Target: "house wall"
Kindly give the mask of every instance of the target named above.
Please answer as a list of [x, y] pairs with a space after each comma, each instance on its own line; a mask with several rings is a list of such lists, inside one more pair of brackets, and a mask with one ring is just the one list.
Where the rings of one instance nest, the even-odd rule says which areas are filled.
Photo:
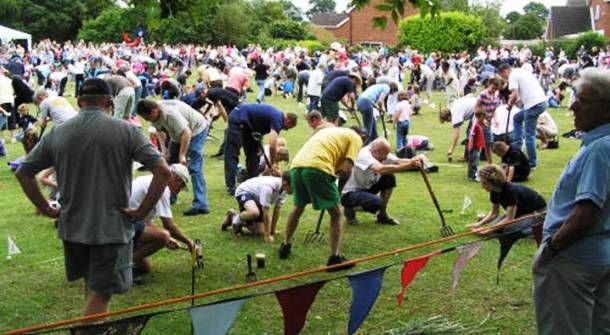
[[[591, 5], [595, 26], [595, 30], [601, 31], [603, 30], [606, 37], [610, 39], [610, 4], [604, 0], [590, 0], [590, 7]], [[596, 15], [596, 11], [598, 7], [599, 5], [599, 18], [595, 21]]]
[[[360, 10], [354, 10], [350, 13], [351, 37], [349, 40], [353, 45], [365, 42], [381, 42], [386, 45], [396, 45], [398, 41], [397, 35], [398, 31], [398, 27], [389, 16], [389, 13], [380, 11], [374, 8], [374, 6], [384, 2], [383, 0], [373, 0], [370, 5]], [[385, 30], [374, 28], [372, 22], [373, 18], [379, 16], [388, 16], [388, 24]], [[404, 17], [408, 17], [417, 14], [416, 10], [412, 6], [407, 4]]]

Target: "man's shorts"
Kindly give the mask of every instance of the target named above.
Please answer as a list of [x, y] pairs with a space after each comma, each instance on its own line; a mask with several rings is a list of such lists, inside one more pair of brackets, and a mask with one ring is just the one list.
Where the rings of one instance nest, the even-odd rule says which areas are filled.
[[[251, 200], [254, 201], [259, 211], [259, 216], [253, 221], [258, 222], [262, 222], [263, 220], [263, 209], [257, 197], [253, 194], [249, 193], [244, 193], [246, 194], [242, 194], [235, 197], [238, 203], [240, 213], [244, 211], [245, 211], [245, 203]], [[254, 222], [249, 221], [245, 224], [250, 224]]]
[[133, 239], [133, 247], [134, 251], [137, 247], [138, 245], [138, 242], [143, 233], [145, 229], [146, 225], [144, 222], [136, 222], [138, 223], [134, 223], [134, 227], [135, 233]]
[[311, 202], [315, 210], [330, 209], [339, 206], [340, 202], [340, 194], [334, 177], [317, 169], [311, 168], [295, 168], [290, 171], [291, 175], [291, 185], [293, 192], [293, 198], [295, 206], [304, 207]]
[[320, 102], [320, 111], [323, 117], [330, 121], [333, 121], [338, 119], [339, 115], [339, 103], [335, 101], [324, 99], [323, 98]]
[[132, 254], [133, 242], [125, 244], [88, 245], [74, 242], [64, 241], [64, 253], [67, 281], [73, 281], [84, 277], [89, 289], [99, 294], [110, 295], [114, 293], [123, 293], [127, 291], [132, 283]]

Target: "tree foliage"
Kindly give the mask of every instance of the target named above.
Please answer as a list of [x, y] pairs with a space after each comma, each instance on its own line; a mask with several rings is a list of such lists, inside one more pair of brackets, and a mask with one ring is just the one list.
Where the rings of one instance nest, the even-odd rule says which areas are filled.
[[538, 16], [532, 13], [527, 13], [529, 14], [522, 15], [514, 22], [508, 25], [506, 30], [504, 36], [509, 39], [520, 40], [528, 40], [540, 38], [544, 32], [544, 21], [540, 20]]
[[[443, 6], [443, 0], [384, 0], [383, 3], [375, 5], [375, 8], [384, 12], [388, 12], [391, 19], [398, 24], [399, 20], [404, 15], [406, 6], [413, 6], [418, 9], [422, 17], [424, 17], [429, 14], [434, 17], [439, 14]], [[374, 26], [381, 29], [386, 29], [388, 21], [388, 16], [382, 15], [383, 16], [374, 17], [372, 22]], [[371, 0], [352, 0], [351, 2], [357, 9], [361, 9], [366, 6], [371, 5]]]
[[269, 32], [272, 38], [281, 39], [304, 40], [307, 36], [307, 32], [303, 24], [290, 20], [282, 20], [280, 21], [274, 21], [269, 27]]
[[427, 16], [425, 17], [411, 17], [404, 20], [400, 23], [399, 40], [402, 45], [409, 45], [425, 53], [433, 51], [452, 52], [457, 52], [465, 50], [474, 50], [480, 45], [484, 38], [486, 30], [484, 23], [480, 18], [462, 13], [458, 12], [445, 12], [436, 17]]
[[309, 5], [310, 3], [311, 7], [306, 13], [308, 18], [311, 18], [314, 14], [319, 13], [334, 12], [336, 7], [336, 1], [334, 0], [309, 0]]
[[539, 18], [539, 19], [543, 21], [547, 20], [549, 13], [549, 9], [543, 4], [539, 2], [531, 2], [529, 3], [523, 7], [524, 12], [527, 14], [532, 14]]

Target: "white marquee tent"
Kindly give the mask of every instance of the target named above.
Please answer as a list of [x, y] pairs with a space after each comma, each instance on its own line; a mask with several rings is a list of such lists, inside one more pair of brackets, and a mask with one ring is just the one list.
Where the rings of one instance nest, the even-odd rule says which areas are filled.
[[32, 39], [31, 35], [27, 33], [16, 30], [3, 26], [0, 25], [0, 41], [4, 44], [9, 42], [13, 40], [27, 40], [27, 43], [28, 49], [31, 49]]

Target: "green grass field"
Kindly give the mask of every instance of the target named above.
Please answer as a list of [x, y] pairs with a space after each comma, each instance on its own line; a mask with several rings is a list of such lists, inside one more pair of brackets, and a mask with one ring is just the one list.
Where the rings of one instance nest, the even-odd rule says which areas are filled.
[[[433, 258], [409, 288], [402, 307], [397, 306], [395, 297], [400, 287], [400, 266], [388, 269], [380, 296], [370, 314], [359, 330], [358, 334], [381, 334], [406, 322], [441, 315], [453, 321], [475, 325], [486, 319], [485, 327], [488, 334], [535, 334], [530, 265], [536, 246], [532, 240], [521, 240], [506, 260], [501, 277], [500, 286], [496, 284], [496, 263], [499, 251], [498, 241], [485, 242], [480, 253], [463, 272], [461, 284], [455, 296], [450, 297], [451, 270], [456, 254], [452, 253]], [[83, 282], [67, 283], [64, 275], [63, 252], [51, 220], [34, 214], [34, 208], [26, 199], [6, 162], [23, 154], [21, 144], [8, 144], [9, 157], [0, 159], [0, 200], [0, 333], [15, 328], [79, 316], [83, 303]], [[192, 194], [183, 192], [173, 210], [177, 223], [190, 236], [204, 241], [206, 268], [197, 274], [198, 292], [244, 283], [246, 254], [260, 252], [267, 253], [267, 268], [256, 273], [262, 279], [321, 266], [326, 262], [329, 250], [327, 245], [306, 247], [302, 243], [306, 233], [314, 227], [318, 214], [308, 207], [296, 234], [292, 257], [284, 261], [277, 257], [281, 236], [271, 245], [264, 244], [261, 237], [235, 237], [231, 232], [221, 233], [219, 226], [227, 208], [236, 206], [235, 200], [226, 195], [223, 176], [223, 162], [206, 157], [205, 170], [212, 213], [190, 219], [181, 215], [188, 208]], [[361, 226], [345, 226], [342, 251], [350, 259], [382, 252], [438, 238], [439, 219], [419, 173], [401, 173], [389, 210], [402, 224], [394, 227], [377, 225], [373, 215], [359, 214]], [[190, 256], [184, 252], [163, 250], [153, 256], [154, 269], [144, 285], [133, 287], [127, 294], [114, 296], [111, 306], [113, 310], [190, 294]], [[478, 184], [467, 181], [465, 163], [453, 163], [452, 166], [440, 166], [440, 172], [429, 176], [442, 207], [454, 209], [446, 218], [456, 231], [461, 231], [474, 220], [477, 212], [489, 210], [488, 195]], [[346, 279], [328, 282], [320, 292], [308, 315], [303, 334], [345, 334], [352, 292]], [[230, 334], [281, 334], [283, 328], [281, 310], [273, 295], [265, 295], [247, 301]], [[562, 139], [559, 150], [539, 151], [539, 165], [527, 185], [537, 190], [548, 200], [564, 167], [579, 145], [579, 141]], [[428, 153], [433, 162], [446, 163], [445, 154], [449, 144], [450, 124], [439, 125], [436, 111], [426, 106], [422, 115], [413, 117], [410, 133], [428, 135], [437, 149]], [[301, 118], [296, 128], [283, 134], [293, 156], [311, 133], [303, 117], [304, 109], [297, 107], [295, 100], [273, 97], [268, 101], [286, 112], [297, 112]], [[190, 321], [185, 310], [151, 319], [143, 334], [188, 334]], [[208, 303], [226, 298], [265, 292], [336, 275], [321, 274], [297, 280], [200, 300], [196, 303]], [[380, 265], [393, 263], [440, 248], [436, 247], [359, 265], [355, 270], [363, 270]], [[572, 119], [564, 108], [551, 111], [562, 132], [572, 129]], [[23, 252], [10, 260], [5, 259], [8, 235], [12, 236]], [[464, 195], [472, 197], [473, 203], [464, 215], [460, 214]], [[288, 201], [278, 225], [282, 233], [292, 201]], [[219, 142], [207, 141], [206, 156], [216, 152]], [[218, 123], [212, 133], [220, 139], [222, 132]], [[434, 95], [437, 103], [445, 99], [441, 92]], [[188, 307], [186, 302], [172, 307]], [[93, 168], [83, 162], [83, 169]], [[328, 221], [323, 226], [327, 236]], [[389, 137], [394, 144], [394, 133]]]

